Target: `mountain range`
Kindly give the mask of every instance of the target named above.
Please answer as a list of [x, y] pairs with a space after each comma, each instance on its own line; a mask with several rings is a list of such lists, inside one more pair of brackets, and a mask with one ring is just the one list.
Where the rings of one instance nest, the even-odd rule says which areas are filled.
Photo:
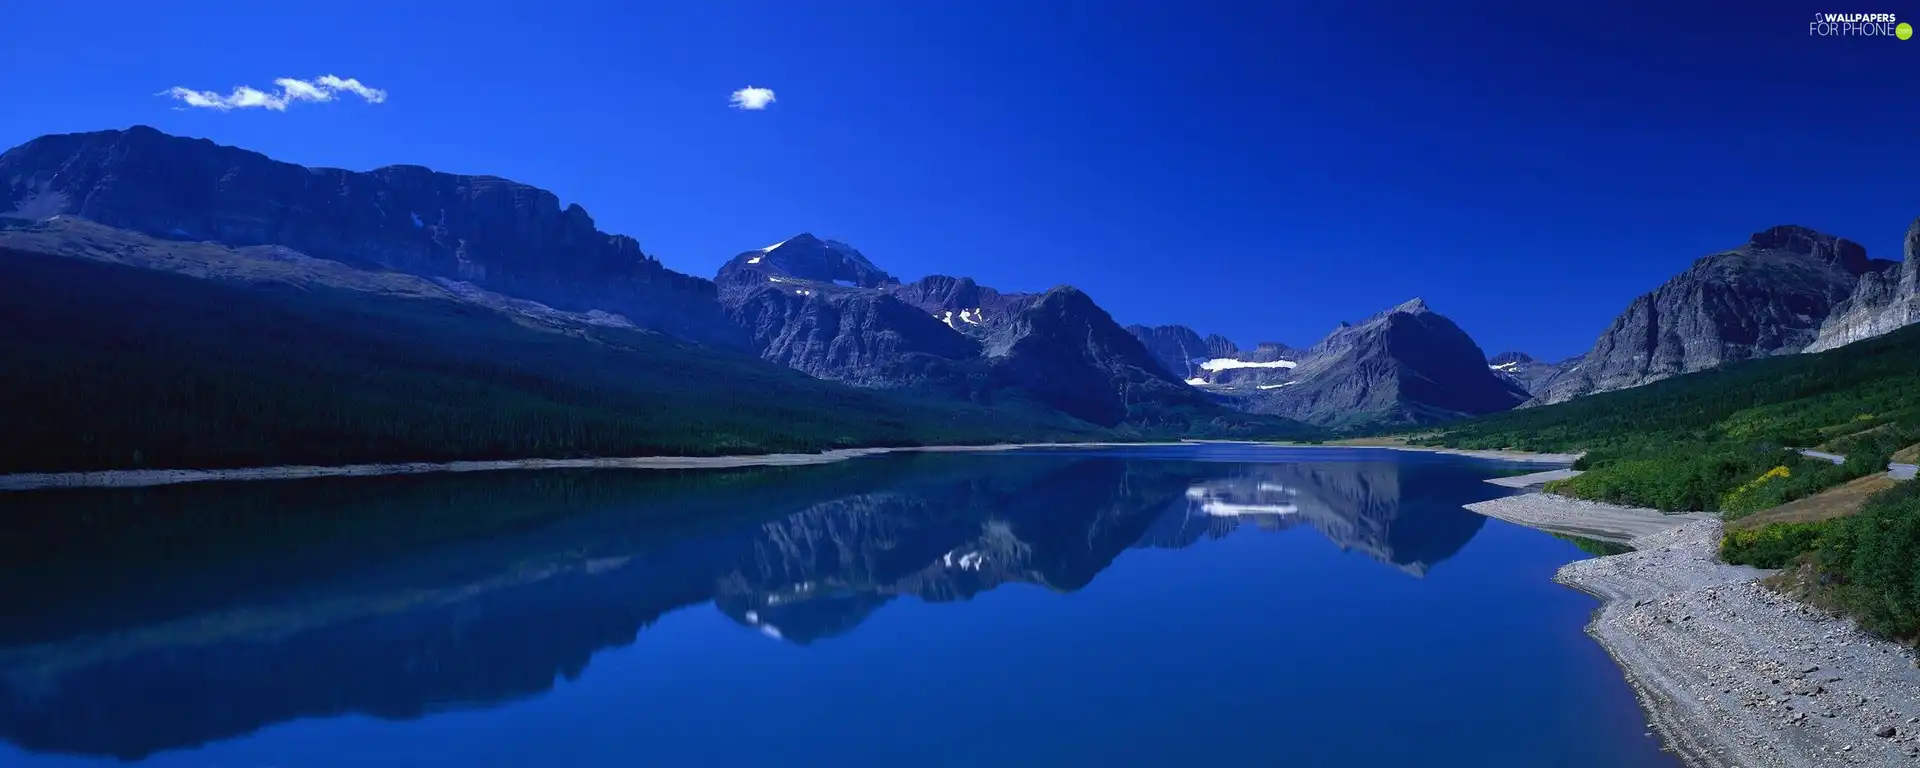
[[[78, 259], [128, 268], [107, 273], [137, 294], [144, 275], [181, 275], [231, 288], [274, 288], [279, 302], [311, 302], [277, 289], [322, 287], [357, 302], [379, 297], [379, 316], [433, 309], [435, 333], [471, 338], [470, 325], [504, 323], [595, 346], [674, 366], [688, 397], [730, 392], [738, 371], [786, 382], [766, 369], [784, 367], [805, 375], [820, 397], [908, 402], [898, 423], [954, 423], [951, 407], [978, 408], [1007, 420], [1127, 434], [1296, 437], [1327, 429], [1356, 430], [1434, 423], [1633, 386], [1742, 359], [1832, 348], [1920, 320], [1914, 253], [1920, 246], [1920, 221], [1908, 235], [1905, 263], [1872, 260], [1853, 242], [1792, 225], [1764, 230], [1736, 249], [1709, 256], [1628, 307], [1581, 357], [1549, 364], [1517, 351], [1489, 357], [1463, 330], [1418, 298], [1334, 330], [1306, 349], [1265, 341], [1250, 348], [1183, 326], [1123, 326], [1090, 296], [1065, 284], [1042, 292], [1001, 291], [961, 276], [897, 277], [851, 245], [805, 233], [733, 256], [711, 280], [669, 270], [630, 237], [599, 231], [589, 213], [547, 191], [494, 177], [447, 174], [411, 165], [362, 172], [298, 166], [249, 151], [139, 128], [39, 137], [0, 156], [0, 248], [13, 255], [0, 270], [55, 270], [45, 259]], [[574, 408], [599, 388], [570, 380], [513, 386]], [[741, 451], [767, 444], [742, 426], [730, 445]], [[879, 439], [851, 429], [825, 445], [870, 444]], [[66, 307], [104, 322], [121, 308]], [[12, 361], [25, 366], [65, 352], [38, 350]], [[901, 427], [891, 441], [919, 442], [926, 431]], [[365, 334], [367, 327], [342, 325], [314, 333]], [[586, 450], [560, 438], [543, 452]], [[85, 468], [124, 466], [124, 459], [102, 458]], [[222, 332], [251, 333], [236, 315]], [[439, 366], [431, 375], [457, 379], [457, 367]], [[46, 322], [19, 309], [13, 323]]]

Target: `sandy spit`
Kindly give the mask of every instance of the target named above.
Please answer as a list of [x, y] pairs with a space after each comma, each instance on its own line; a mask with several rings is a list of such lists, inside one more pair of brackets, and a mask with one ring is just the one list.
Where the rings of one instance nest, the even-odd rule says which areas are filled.
[[1637, 538], [1710, 517], [1699, 513], [1668, 515], [1655, 510], [1580, 500], [1551, 494], [1537, 492], [1498, 498], [1466, 505], [1466, 509], [1487, 516], [1547, 531], [1628, 544]]
[[1723, 527], [1719, 520], [1705, 517], [1632, 539], [1635, 552], [1574, 562], [1560, 568], [1555, 581], [1594, 595], [1603, 602], [1587, 629], [1620, 666], [1666, 746], [1695, 768], [1920, 765], [1920, 673], [1910, 648], [1868, 636], [1849, 622], [1792, 600], [1758, 582], [1767, 572], [1720, 562], [1716, 551]]
[[1492, 478], [1485, 481], [1492, 484], [1512, 488], [1526, 488], [1543, 485], [1549, 482], [1571, 478], [1580, 475], [1582, 471], [1569, 468], [1562, 468], [1515, 476]]
[[573, 469], [717, 469], [771, 466], [798, 466], [827, 464], [856, 458], [892, 453], [982, 452], [1040, 448], [1091, 448], [1184, 445], [1195, 441], [1147, 443], [1042, 443], [842, 449], [810, 454], [787, 453], [706, 457], [644, 457], [393, 463], [323, 466], [300, 465], [207, 470], [185, 469], [119, 470], [87, 472], [0, 474], [0, 492], [57, 488], [158, 486], [194, 482], [303, 479], [309, 478], [401, 475], [447, 472], [485, 472], [511, 470]]
[[1433, 453], [1483, 459], [1554, 464], [1570, 464], [1582, 457], [1585, 453], [1537, 453], [1508, 450], [1474, 450], [1392, 444], [1340, 443], [1314, 444], [1273, 443], [1292, 447], [1337, 448], [1388, 450]]

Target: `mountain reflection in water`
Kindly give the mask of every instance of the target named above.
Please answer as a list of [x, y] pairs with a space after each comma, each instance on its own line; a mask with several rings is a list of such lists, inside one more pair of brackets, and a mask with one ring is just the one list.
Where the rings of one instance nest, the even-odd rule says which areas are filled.
[[817, 467], [695, 473], [515, 473], [181, 486], [153, 489], [0, 495], [0, 519], [15, 536], [0, 547], [10, 566], [0, 578], [0, 736], [25, 750], [133, 758], [233, 737], [296, 718], [353, 713], [400, 719], [535, 695], [583, 674], [595, 652], [631, 643], [665, 613], [707, 602], [743, 626], [795, 645], [829, 642], [903, 596], [933, 603], [963, 600], [1014, 581], [1068, 593], [1085, 587], [1129, 548], [1179, 549], [1248, 528], [1270, 532], [1309, 527], [1334, 544], [1419, 577], [1460, 550], [1484, 524], [1452, 495], [1422, 490], [1459, 467], [1400, 461], [1323, 461], [1273, 464], [1038, 453], [1014, 456], [942, 455], [898, 456]]

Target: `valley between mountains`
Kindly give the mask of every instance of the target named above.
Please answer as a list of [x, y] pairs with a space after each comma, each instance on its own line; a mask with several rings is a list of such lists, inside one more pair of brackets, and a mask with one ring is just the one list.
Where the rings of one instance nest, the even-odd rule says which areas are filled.
[[136, 128], [39, 137], [0, 156], [0, 319], [19, 332], [0, 340], [9, 408], [0, 427], [24, 438], [0, 450], [0, 472], [777, 452], [950, 443], [1191, 437], [1294, 440], [1439, 423], [1624, 389], [1737, 361], [1831, 349], [1920, 322], [1916, 272], [1920, 222], [1907, 234], [1905, 261], [1872, 260], [1857, 243], [1794, 225], [1764, 229], [1733, 249], [1704, 257], [1625, 308], [1582, 356], [1549, 363], [1515, 351], [1489, 356], [1466, 332], [1418, 297], [1346, 323], [1305, 347], [1268, 340], [1248, 346], [1186, 326], [1123, 325], [1091, 296], [1066, 284], [1039, 292], [1002, 291], [963, 276], [898, 277], [852, 245], [804, 233], [733, 256], [711, 280], [676, 272], [550, 192], [502, 179], [394, 165], [365, 172], [295, 166], [255, 152]]

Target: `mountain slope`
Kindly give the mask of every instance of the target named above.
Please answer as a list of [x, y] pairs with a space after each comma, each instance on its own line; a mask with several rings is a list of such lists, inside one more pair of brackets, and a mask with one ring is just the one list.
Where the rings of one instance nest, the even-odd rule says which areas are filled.
[[0, 214], [36, 219], [65, 214], [162, 238], [213, 241], [234, 246], [282, 245], [311, 256], [351, 265], [457, 280], [575, 312], [599, 310], [624, 316], [636, 325], [707, 344], [745, 348], [738, 329], [721, 314], [711, 282], [666, 269], [628, 237], [601, 232], [578, 204], [563, 207], [552, 192], [494, 177], [447, 174], [416, 166], [390, 166], [363, 173], [278, 162], [258, 153], [136, 126], [131, 129], [44, 136], [0, 154]]
[[[13, 437], [0, 448], [0, 471], [58, 471], [153, 467], [217, 467], [505, 458], [813, 451], [836, 446], [1055, 439], [1100, 434], [1083, 424], [1035, 411], [1010, 412], [950, 401], [926, 401], [823, 382], [752, 358], [549, 309], [529, 310], [411, 276], [361, 271], [323, 260], [158, 240], [106, 229], [121, 241], [96, 253], [78, 247], [51, 254], [0, 246], [0, 325], [34, 332], [0, 334], [0, 399], [24, 406], [0, 409], [0, 429]], [[171, 262], [188, 275], [148, 267]], [[144, 259], [142, 267], [110, 262]]]
[[1224, 410], [1204, 395], [1183, 384], [1161, 368], [1138, 339], [1125, 331], [1086, 294], [1069, 286], [1049, 290], [989, 339], [985, 352], [991, 364], [993, 382], [1032, 393], [1044, 402], [1094, 424], [1166, 423], [1170, 412], [1195, 415]]
[[932, 275], [913, 282], [886, 288], [890, 295], [925, 312], [948, 327], [971, 336], [980, 337], [1009, 323], [1015, 314], [1031, 306], [1036, 300], [1036, 295], [1021, 293], [1002, 293], [992, 288], [980, 285], [970, 278]]
[[1756, 234], [1742, 247], [1701, 258], [1690, 269], [1636, 300], [1603, 332], [1580, 366], [1556, 378], [1533, 401], [1540, 404], [1559, 402], [1590, 393], [1627, 388], [1736, 361], [1802, 351], [1815, 341], [1830, 314], [1852, 296], [1863, 275], [1887, 270], [1891, 264], [1868, 259], [1864, 249], [1856, 243], [1796, 226], [1780, 226]]
[[1254, 410], [1323, 425], [1426, 423], [1510, 409], [1525, 399], [1525, 393], [1490, 370], [1483, 352], [1463, 330], [1416, 298], [1354, 325], [1344, 324], [1304, 354], [1283, 384], [1261, 385], [1252, 392], [1242, 392]]
[[1198, 364], [1202, 361], [1235, 357], [1240, 351], [1233, 342], [1216, 334], [1202, 338], [1195, 330], [1183, 325], [1150, 326], [1130, 325], [1125, 329], [1140, 340], [1166, 371], [1183, 380], [1196, 377], [1201, 371]]

